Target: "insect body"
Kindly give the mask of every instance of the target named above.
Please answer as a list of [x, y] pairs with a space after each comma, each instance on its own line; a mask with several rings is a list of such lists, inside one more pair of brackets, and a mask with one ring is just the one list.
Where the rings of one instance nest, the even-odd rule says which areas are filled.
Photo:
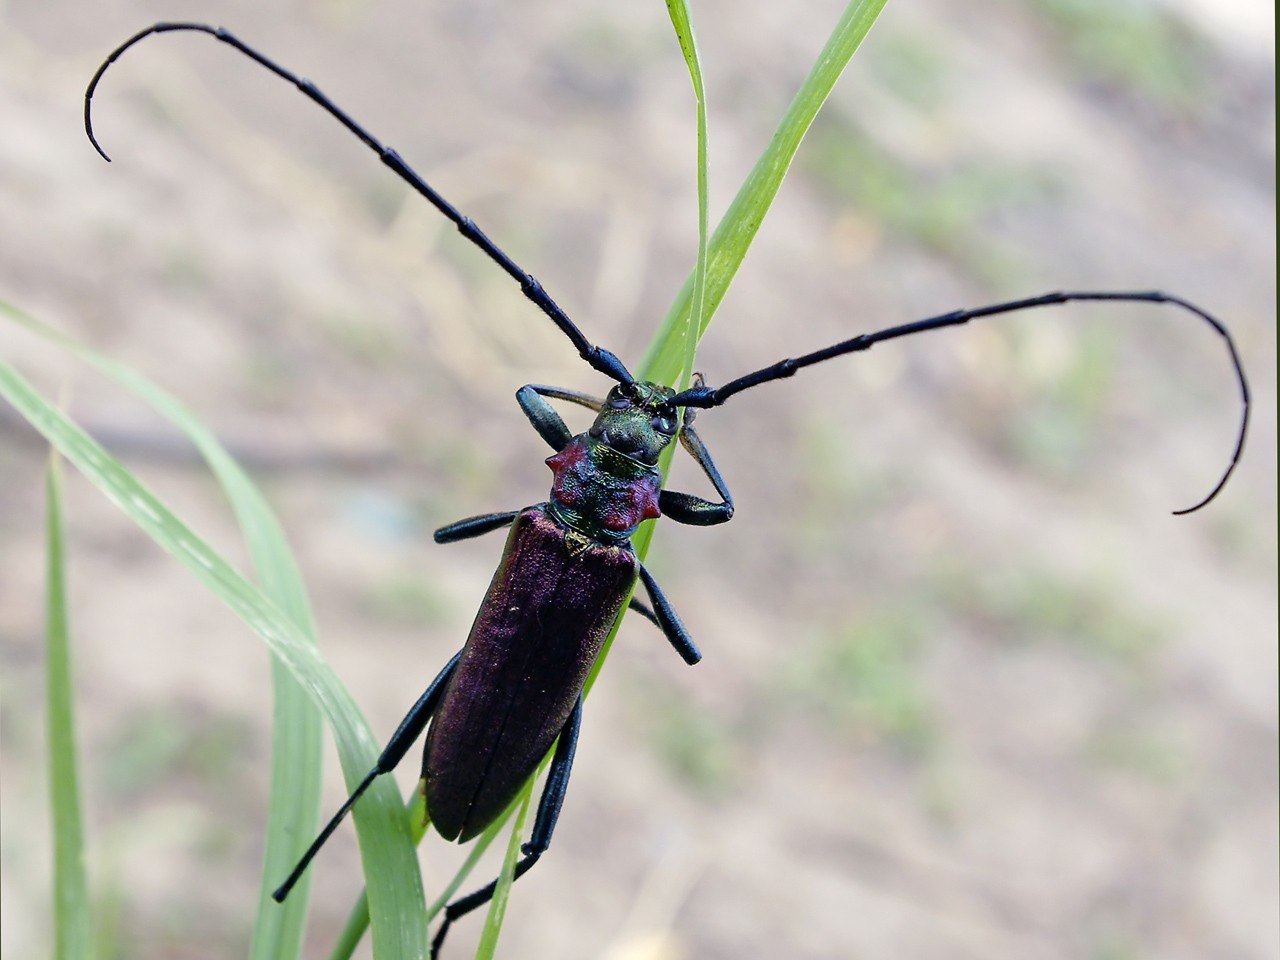
[[[547, 848], [565, 795], [581, 718], [582, 692], [589, 673], [638, 576], [653, 603], [652, 610], [634, 599], [631, 604], [660, 628], [687, 664], [696, 664], [702, 657], [660, 588], [633, 552], [629, 539], [641, 522], [665, 514], [681, 522], [703, 525], [725, 522], [733, 515], [732, 497], [687, 417], [678, 430], [672, 389], [634, 380], [614, 387], [604, 402], [573, 391], [530, 385], [517, 392], [517, 400], [537, 431], [557, 452], [546, 460], [554, 475], [550, 501], [517, 511], [468, 518], [436, 531], [436, 542], [448, 543], [511, 526], [502, 558], [462, 651], [444, 668], [402, 723], [374, 769], [333, 819], [274, 896], [282, 901], [344, 814], [376, 776], [394, 768], [430, 720], [421, 775], [429, 818], [444, 838], [464, 842], [478, 835], [505, 810], [559, 737], [531, 836], [515, 875], [528, 870]], [[723, 498], [719, 503], [661, 488], [657, 457], [677, 434]], [[599, 411], [591, 430], [574, 437], [546, 398], [568, 400]], [[448, 906], [432, 947], [437, 951], [452, 921], [489, 900], [495, 887], [493, 883]]]
[[[450, 542], [510, 524], [506, 548], [456, 668], [451, 675], [426, 742], [423, 769], [429, 816], [444, 836], [465, 841], [482, 831], [506, 808], [562, 729], [576, 733], [580, 695], [591, 668], [639, 573], [656, 608], [655, 619], [682, 657], [692, 665], [701, 657], [657, 585], [636, 558], [628, 539], [642, 520], [659, 516], [660, 480], [654, 461], [673, 433], [653, 430], [640, 404], [631, 405], [620, 388], [615, 389], [591, 432], [574, 438], [531, 386], [520, 395], [539, 415], [542, 430], [562, 448], [548, 460], [555, 477], [550, 501], [517, 512], [467, 519], [436, 532], [437, 542]], [[650, 438], [643, 460], [601, 440], [624, 418], [639, 421]], [[717, 512], [726, 520], [731, 509], [725, 502]]]
[[[516, 796], [552, 745], [556, 744], [532, 832], [515, 871], [518, 878], [547, 850], [564, 799], [581, 721], [583, 688], [589, 672], [638, 577], [653, 606], [632, 599], [630, 605], [656, 625], [686, 662], [697, 663], [701, 655], [657, 584], [636, 557], [629, 540], [641, 521], [663, 515], [679, 523], [703, 526], [727, 522], [733, 515], [733, 499], [693, 424], [697, 409], [717, 407], [744, 390], [787, 377], [808, 366], [868, 349], [880, 342], [962, 324], [981, 318], [1074, 301], [1122, 301], [1172, 304], [1204, 320], [1225, 340], [1243, 400], [1241, 422], [1231, 462], [1209, 494], [1181, 514], [1201, 508], [1219, 493], [1240, 458], [1249, 419], [1249, 390], [1237, 351], [1226, 326], [1194, 304], [1160, 292], [1061, 292], [949, 313], [864, 334], [792, 359], [784, 359], [713, 389], [698, 378], [683, 391], [636, 380], [614, 354], [591, 343], [531, 274], [527, 273], [405, 163], [312, 84], [275, 63], [224, 30], [199, 23], [157, 23], [127, 40], [102, 64], [86, 89], [85, 130], [103, 158], [91, 125], [92, 96], [105, 71], [126, 49], [152, 34], [187, 31], [210, 34], [292, 84], [340, 122], [518, 283], [521, 290], [568, 338], [583, 360], [615, 382], [604, 401], [573, 390], [533, 385], [522, 387], [515, 395], [527, 419], [555, 452], [547, 461], [555, 477], [548, 501], [520, 510], [472, 517], [437, 530], [435, 540], [445, 544], [510, 527], [503, 556], [464, 647], [442, 670], [401, 722], [376, 764], [327, 825], [274, 896], [282, 902], [330, 834], [377, 776], [393, 770], [426, 729], [423, 777], [429, 819], [446, 839], [467, 841], [488, 827]], [[661, 489], [658, 456], [676, 438], [701, 468], [720, 499]], [[450, 904], [431, 948], [434, 957], [453, 921], [492, 898], [496, 881]], [[551, 404], [553, 400], [585, 406], [598, 414], [589, 432], [574, 437]]]

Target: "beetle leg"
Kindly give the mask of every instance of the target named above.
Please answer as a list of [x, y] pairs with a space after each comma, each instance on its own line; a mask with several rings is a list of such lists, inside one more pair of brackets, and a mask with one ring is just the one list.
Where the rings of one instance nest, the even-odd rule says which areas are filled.
[[486, 533], [509, 526], [519, 514], [519, 510], [506, 512], [486, 514], [463, 519], [437, 529], [433, 535], [436, 543], [446, 544], [480, 536]]
[[419, 737], [438, 705], [446, 684], [461, 657], [461, 651], [449, 661], [406, 715], [391, 738], [374, 766], [323, 829], [304, 854], [286, 880], [272, 895], [275, 902], [282, 903], [316, 854], [377, 776], [391, 771], [403, 758], [414, 741]]
[[574, 436], [554, 408], [545, 398], [561, 399], [598, 412], [605, 402], [588, 394], [556, 387], [542, 387], [538, 384], [526, 384], [516, 391], [516, 401], [539, 435], [557, 451], [562, 451]]
[[[581, 693], [560, 733], [540, 800], [530, 840], [521, 846], [524, 855], [515, 868], [513, 882], [529, 870], [548, 848], [564, 801], [576, 749], [581, 722], [583, 698]], [[449, 904], [445, 909], [442, 924], [432, 941], [430, 957], [435, 960], [450, 927], [454, 921], [490, 901], [494, 895], [498, 883], [497, 878], [484, 887]]]
[[562, 450], [574, 436], [560, 416], [545, 398], [557, 399], [577, 404], [598, 412], [603, 405], [603, 401], [589, 395], [563, 388], [529, 384], [522, 387], [516, 392], [516, 398], [522, 410], [539, 434], [556, 451]]
[[528, 857], [538, 857], [548, 849], [563, 804], [579, 737], [582, 713], [583, 696], [580, 692], [574, 707], [561, 731], [538, 808], [530, 840], [522, 845], [522, 852]]
[[634, 596], [629, 600], [629, 608], [641, 616], [660, 629], [662, 628], [661, 623], [657, 616], [651, 608]]
[[732, 518], [734, 510], [733, 500], [724, 480], [701, 439], [692, 426], [689, 412], [680, 434], [681, 443], [702, 469], [715, 488], [721, 499], [722, 503], [715, 503], [694, 495], [665, 489], [660, 492], [659, 505], [663, 514], [674, 521], [690, 525], [707, 526], [726, 522]]
[[674, 648], [689, 665], [698, 663], [702, 656], [669, 601], [647, 569], [641, 564], [639, 568], [639, 575], [646, 588], [653, 603], [656, 622]]

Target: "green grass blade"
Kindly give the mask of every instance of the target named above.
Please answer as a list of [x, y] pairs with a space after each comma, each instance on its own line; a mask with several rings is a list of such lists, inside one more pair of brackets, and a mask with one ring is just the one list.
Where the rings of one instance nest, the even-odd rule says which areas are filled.
[[[309, 904], [310, 872], [300, 881], [284, 905], [276, 904], [269, 896], [306, 849], [318, 829], [322, 763], [322, 715], [284, 667], [273, 658], [273, 697], [274, 703], [272, 780], [262, 879], [250, 953], [251, 960], [294, 960], [301, 952]], [[173, 396], [127, 367], [97, 353], [4, 303], [0, 307], [26, 328], [86, 360], [151, 405], [159, 413], [187, 434], [217, 477], [235, 511], [263, 592], [290, 616], [313, 646], [317, 631], [305, 587], [280, 523], [261, 493], [213, 434]]]
[[[251, 960], [293, 960], [300, 955], [309, 905], [310, 872], [299, 882], [284, 905], [276, 904], [269, 896], [298, 860], [318, 830], [322, 763], [322, 716], [309, 697], [277, 659], [272, 662], [274, 710], [271, 789], [262, 879], [250, 953]], [[100, 355], [26, 316], [19, 319], [25, 327], [87, 360], [141, 398], [186, 433], [204, 457], [233, 506], [263, 592], [289, 616], [311, 644], [315, 644], [316, 628], [305, 586], [278, 520], [258, 489], [211, 432], [174, 397], [129, 368]]]
[[[696, 334], [699, 340], [724, 297], [778, 191], [803, 138], [843, 70], [879, 14], [887, 0], [851, 0], [807, 78], [793, 100], [773, 136], [712, 236], [707, 264], [705, 301]], [[696, 270], [686, 281], [638, 369], [636, 377], [663, 383], [675, 383], [684, 359], [684, 343], [695, 300]]]
[[54, 892], [55, 960], [85, 960], [92, 955], [92, 926], [84, 854], [83, 828], [74, 724], [73, 691], [65, 563], [65, 545], [61, 501], [59, 460], [51, 456], [47, 477], [47, 630], [47, 717], [51, 806], [54, 841]]
[[[289, 873], [318, 831], [320, 814], [323, 720], [319, 710], [278, 659], [272, 658], [272, 675], [274, 704], [271, 789], [261, 886], [250, 952], [251, 960], [291, 960], [300, 956], [309, 906], [311, 871], [295, 887], [285, 904], [276, 904], [269, 895]], [[262, 590], [294, 622], [311, 646], [316, 644], [316, 628], [305, 586], [278, 519], [254, 484], [211, 433], [171, 396], [126, 368], [98, 356], [83, 354], [185, 431], [208, 462], [232, 504], [250, 552], [255, 573]]]
[[272, 738], [272, 774], [261, 885], [249, 956], [253, 960], [294, 960], [301, 955], [309, 906], [312, 871], [300, 879], [284, 904], [276, 904], [269, 894], [288, 875], [317, 831], [319, 823], [322, 758], [321, 716], [305, 693], [282, 664], [273, 659], [272, 668], [274, 715]]
[[531, 777], [524, 789], [519, 801], [520, 805], [512, 831], [494, 895], [490, 903], [484, 926], [474, 960], [493, 960], [514, 876], [514, 872], [521, 853], [520, 849], [526, 820], [532, 797], [533, 787], [537, 777]]
[[345, 924], [330, 954], [330, 960], [350, 960], [369, 926], [369, 912], [367, 891], [362, 891], [352, 908]]
[[698, 244], [696, 262], [692, 279], [691, 320], [683, 326], [684, 360], [677, 384], [681, 387], [687, 386], [692, 375], [698, 338], [690, 335], [691, 330], [703, 330], [709, 228], [708, 195], [709, 187], [707, 113], [706, 96], [699, 52], [686, 0], [667, 0], [668, 11], [691, 77], [696, 104], [698, 223]]
[[[310, 873], [299, 882], [283, 906], [270, 899], [270, 893], [293, 867], [318, 829], [322, 763], [322, 718], [319, 710], [278, 660], [272, 662], [274, 708], [272, 780], [262, 878], [250, 952], [251, 960], [293, 960], [301, 954], [309, 905]], [[0, 308], [29, 330], [88, 361], [133, 392], [186, 433], [204, 457], [231, 501], [263, 591], [294, 620], [309, 641], [315, 644], [316, 629], [305, 587], [279, 522], [256, 486], [206, 427], [171, 395], [129, 368], [99, 354], [0, 301]]]
[[[323, 712], [333, 730], [347, 783], [352, 787], [374, 763], [380, 750], [356, 704], [291, 616], [241, 576], [107, 452], [35, 391], [10, 365], [0, 361], [0, 394], [64, 455], [158, 543], [176, 557], [253, 628]], [[425, 902], [419, 872], [399, 796], [390, 780], [375, 783], [355, 813], [363, 864], [369, 884], [375, 955], [381, 960], [424, 957], [426, 950]]]
[[[697, 269], [688, 277], [635, 373], [638, 379], [670, 384], [678, 380], [687, 356], [687, 343], [700, 341], [755, 237], [809, 127], [849, 61], [885, 5], [886, 0], [851, 0], [830, 36], [820, 56], [788, 108], [764, 152], [760, 156], [710, 240], [700, 318], [694, 323], [698, 314]], [[654, 521], [646, 521], [632, 538], [632, 545], [642, 562], [647, 555], [655, 530]], [[593, 668], [586, 685], [589, 692], [611, 648], [621, 621], [620, 617]], [[659, 463], [665, 478], [675, 447], [668, 447]]]

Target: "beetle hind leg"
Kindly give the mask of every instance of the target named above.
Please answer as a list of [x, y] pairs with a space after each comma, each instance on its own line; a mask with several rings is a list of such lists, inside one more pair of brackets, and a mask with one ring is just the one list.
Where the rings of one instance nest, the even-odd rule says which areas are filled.
[[326, 825], [303, 855], [286, 880], [271, 895], [278, 904], [283, 902], [320, 849], [377, 776], [394, 770], [426, 726], [438, 705], [446, 684], [462, 656], [460, 651], [449, 661], [406, 715], [380, 755], [378, 761]]
[[[516, 864], [513, 881], [528, 872], [548, 848], [564, 801], [579, 734], [582, 710], [582, 694], [578, 699], [561, 731], [539, 803], [533, 829], [529, 841], [522, 845], [521, 850], [524, 855]], [[448, 904], [444, 911], [444, 920], [432, 941], [430, 957], [436, 960], [447, 933], [453, 922], [487, 903], [493, 898], [498, 882], [496, 878], [485, 886]]]

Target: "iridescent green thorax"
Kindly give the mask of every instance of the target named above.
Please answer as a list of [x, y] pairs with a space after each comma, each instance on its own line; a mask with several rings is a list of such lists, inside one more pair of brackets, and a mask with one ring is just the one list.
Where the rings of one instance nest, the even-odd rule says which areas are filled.
[[618, 542], [628, 539], [642, 521], [659, 517], [659, 496], [661, 478], [657, 468], [621, 453], [590, 434], [583, 434], [576, 437], [560, 452], [547, 459], [555, 477], [551, 494], [550, 510], [563, 524], [597, 541]]

